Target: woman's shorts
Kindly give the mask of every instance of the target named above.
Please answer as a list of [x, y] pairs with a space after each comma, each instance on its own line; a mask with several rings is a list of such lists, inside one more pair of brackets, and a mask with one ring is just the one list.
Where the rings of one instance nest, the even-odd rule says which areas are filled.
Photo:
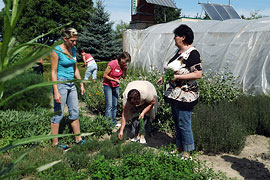
[[[58, 113], [52, 117], [51, 122], [56, 124], [60, 124], [60, 123], [63, 118], [64, 114], [64, 110], [65, 104], [67, 104], [69, 112], [69, 119], [72, 120], [77, 120], [79, 117], [78, 97], [77, 90], [75, 84], [73, 82], [69, 83], [57, 84], [57, 87], [62, 99], [61, 103], [56, 103], [54, 100], [54, 112], [60, 112]], [[67, 80], [62, 78], [58, 78], [58, 81], [67, 81]], [[54, 97], [54, 92], [53, 95]]]

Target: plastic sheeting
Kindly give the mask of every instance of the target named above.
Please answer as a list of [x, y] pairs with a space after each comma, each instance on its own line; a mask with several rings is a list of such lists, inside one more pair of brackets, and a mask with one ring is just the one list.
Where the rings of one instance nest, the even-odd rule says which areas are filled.
[[132, 65], [135, 67], [141, 67], [148, 70], [155, 68], [162, 71], [163, 67], [174, 54], [178, 48], [175, 46], [173, 30], [181, 24], [185, 24], [189, 26], [193, 29], [195, 38], [193, 44], [199, 52], [201, 56], [203, 68], [203, 71], [215, 71], [219, 72], [224, 71], [225, 67], [228, 66], [230, 71], [237, 77], [239, 78], [243, 92], [251, 94], [270, 94], [270, 39], [270, 18], [260, 18], [262, 19], [252, 20], [233, 19], [222, 21], [207, 20], [199, 21], [190, 21], [178, 20], [167, 23], [155, 25], [143, 30], [127, 30], [124, 34], [124, 50], [130, 53], [132, 57]]

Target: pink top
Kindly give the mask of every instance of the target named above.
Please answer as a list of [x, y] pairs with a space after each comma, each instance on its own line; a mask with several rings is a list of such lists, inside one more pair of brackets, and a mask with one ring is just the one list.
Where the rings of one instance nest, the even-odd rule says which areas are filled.
[[84, 53], [85, 59], [86, 59], [86, 63], [87, 63], [94, 60], [95, 59], [91, 56], [92, 55], [88, 53]]
[[[123, 72], [119, 65], [118, 64], [117, 59], [110, 61], [107, 66], [110, 66], [111, 67], [111, 71], [108, 75], [112, 78], [117, 79], [119, 80], [121, 77]], [[109, 80], [106, 78], [104, 78], [103, 83], [105, 85], [111, 86], [112, 87], [116, 87], [120, 85], [114, 81]]]

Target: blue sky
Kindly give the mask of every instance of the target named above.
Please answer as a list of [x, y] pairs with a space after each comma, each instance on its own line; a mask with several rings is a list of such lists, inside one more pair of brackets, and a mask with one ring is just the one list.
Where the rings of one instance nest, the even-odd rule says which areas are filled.
[[[261, 15], [265, 15], [270, 16], [270, 0], [231, 0], [232, 5], [238, 13], [239, 15], [243, 15], [247, 17], [251, 16], [250, 15], [250, 12], [254, 12], [255, 10], [259, 10], [259, 14]], [[110, 13], [111, 21], [118, 23], [122, 20], [128, 23], [131, 19], [131, 0], [104, 0], [105, 5], [105, 9]], [[182, 9], [182, 15], [193, 17], [197, 15], [197, 14], [201, 15], [200, 14], [204, 15], [204, 11], [202, 14], [202, 9], [198, 2], [198, 1], [206, 4], [207, 0], [173, 0], [177, 3], [176, 4], [177, 7]], [[228, 4], [230, 0], [208, 0], [209, 2], [223, 4]], [[2, 0], [0, 0], [0, 8], [2, 9], [4, 5]]]
[[[261, 15], [265, 15], [270, 16], [270, 0], [231, 0], [232, 5], [238, 13], [239, 15], [243, 15], [246, 17], [250, 17], [250, 12], [257, 10], [259, 10], [259, 14]], [[121, 20], [125, 22], [129, 22], [131, 19], [131, 0], [105, 0], [105, 8], [111, 15], [111, 20], [117, 23]], [[174, 0], [174, 3], [175, 1], [177, 7], [182, 9], [182, 17], [183, 15], [187, 16], [194, 17], [198, 14], [200, 15], [200, 14], [204, 15], [204, 11], [202, 14], [202, 9], [200, 5], [198, 4], [198, 0]], [[229, 0], [208, 0], [208, 2], [216, 3], [223, 4], [229, 4]], [[199, 0], [199, 2], [203, 3], [207, 3], [207, 0]]]

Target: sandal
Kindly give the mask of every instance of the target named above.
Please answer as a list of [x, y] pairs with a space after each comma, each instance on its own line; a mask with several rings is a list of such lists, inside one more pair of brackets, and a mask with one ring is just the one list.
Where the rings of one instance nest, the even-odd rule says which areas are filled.
[[59, 142], [56, 146], [57, 148], [61, 149], [66, 152], [71, 149], [70, 148], [70, 147]]
[[87, 141], [83, 139], [78, 142], [76, 142], [76, 144], [81, 145], [85, 144], [86, 142]]
[[190, 154], [186, 152], [182, 152], [184, 153], [181, 153], [181, 160], [192, 160], [192, 156], [190, 156]]

